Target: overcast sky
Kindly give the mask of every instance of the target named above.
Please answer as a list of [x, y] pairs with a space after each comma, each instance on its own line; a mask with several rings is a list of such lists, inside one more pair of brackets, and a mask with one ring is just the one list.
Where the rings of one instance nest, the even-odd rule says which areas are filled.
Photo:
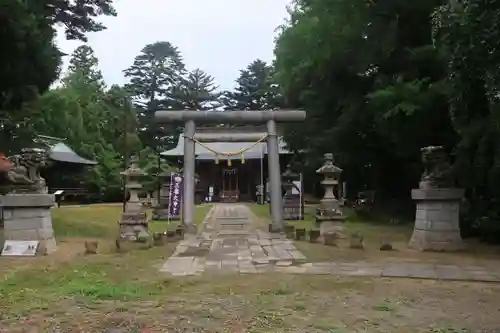
[[[146, 44], [158, 41], [169, 41], [180, 49], [188, 69], [200, 68], [213, 76], [220, 89], [231, 89], [240, 71], [252, 61], [258, 58], [270, 62], [273, 58], [273, 41], [276, 34], [275, 30], [287, 16], [286, 7], [290, 0], [135, 0], [115, 0], [115, 7], [118, 13], [117, 17], [102, 19], [108, 29], [97, 33], [88, 34], [89, 44], [94, 50], [100, 62], [100, 68], [108, 85], [125, 83], [122, 70], [130, 66], [134, 58]], [[72, 41], [66, 41], [60, 33], [57, 42], [62, 51], [70, 54], [80, 43]]]

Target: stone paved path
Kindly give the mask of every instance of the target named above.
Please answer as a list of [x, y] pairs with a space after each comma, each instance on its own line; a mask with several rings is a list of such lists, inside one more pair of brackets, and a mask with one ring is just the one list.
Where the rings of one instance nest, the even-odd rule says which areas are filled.
[[421, 263], [400, 263], [390, 264], [384, 263], [376, 264], [364, 262], [335, 263], [331, 262], [317, 263], [307, 263], [304, 255], [296, 249], [291, 240], [286, 239], [281, 235], [270, 234], [257, 229], [252, 222], [253, 216], [247, 206], [238, 204], [216, 204], [208, 214], [200, 228], [198, 235], [186, 235], [185, 239], [179, 243], [174, 253], [164, 264], [160, 271], [176, 276], [200, 275], [205, 272], [252, 274], [270, 272], [279, 272], [293, 274], [310, 274], [319, 275], [416, 278], [465, 281], [500, 282], [500, 263], [498, 269], [489, 269], [478, 266], [461, 267], [454, 265], [441, 265]]
[[216, 204], [207, 215], [201, 227], [197, 236], [187, 234], [185, 239], [179, 243], [174, 254], [170, 257], [160, 270], [169, 273], [175, 276], [198, 275], [205, 271], [222, 272], [257, 273], [271, 271], [275, 267], [285, 267], [307, 262], [305, 256], [295, 248], [292, 241], [285, 238], [281, 235], [270, 234], [257, 229], [252, 220], [252, 214], [247, 206], [236, 204]]

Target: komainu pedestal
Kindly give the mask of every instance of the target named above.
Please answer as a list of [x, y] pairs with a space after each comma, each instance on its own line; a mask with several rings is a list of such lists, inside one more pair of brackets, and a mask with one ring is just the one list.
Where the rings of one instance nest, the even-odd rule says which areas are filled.
[[459, 220], [459, 206], [464, 193], [464, 189], [444, 188], [439, 188], [435, 189], [416, 189], [412, 190], [412, 197], [416, 202], [416, 213], [414, 230], [408, 247], [424, 251], [455, 251], [463, 249], [464, 247], [460, 233]]
[[28, 241], [39, 241], [37, 253], [42, 254], [49, 254], [55, 251], [57, 248], [52, 225], [51, 212], [51, 208], [55, 203], [54, 195], [48, 194], [35, 194], [27, 193], [25, 194], [7, 194], [1, 198], [3, 207], [4, 229], [4, 234], [5, 240]]
[[459, 211], [460, 203], [464, 195], [464, 190], [450, 187], [451, 183], [449, 179], [449, 165], [443, 147], [428, 147], [422, 149], [422, 160], [426, 168], [420, 183], [419, 189], [413, 189], [411, 193], [412, 197], [416, 202], [416, 213], [414, 230], [411, 239], [409, 243], [409, 247], [422, 251], [456, 251], [464, 248], [460, 233], [459, 220]]
[[2, 171], [2, 175], [9, 185], [9, 193], [0, 198], [3, 207], [4, 233], [5, 240], [28, 241], [39, 241], [37, 253], [42, 254], [49, 254], [53, 252], [57, 249], [52, 226], [51, 209], [55, 201], [54, 195], [47, 193], [47, 189], [45, 181], [40, 175], [40, 169], [46, 165], [47, 157], [47, 153], [45, 150], [36, 148], [26, 148], [21, 150], [21, 154], [12, 156], [10, 159], [12, 163], [8, 169]]

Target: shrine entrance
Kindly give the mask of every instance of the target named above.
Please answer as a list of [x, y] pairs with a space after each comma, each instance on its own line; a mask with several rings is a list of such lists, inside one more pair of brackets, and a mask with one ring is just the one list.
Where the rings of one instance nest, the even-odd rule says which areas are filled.
[[222, 169], [222, 180], [220, 198], [221, 202], [229, 203], [233, 203], [239, 201], [239, 191], [238, 170], [235, 166], [231, 168], [226, 168]]
[[[264, 136], [240, 135], [235, 134], [224, 137], [224, 141], [241, 142], [252, 142], [256, 143], [267, 140], [267, 148], [271, 204], [270, 204], [272, 220], [271, 231], [279, 232], [283, 230], [283, 204], [279, 156], [279, 147], [276, 124], [280, 122], [300, 122], [305, 120], [306, 116], [305, 111], [281, 110], [283, 111], [232, 111], [228, 112], [210, 111], [155, 111], [156, 122], [165, 123], [184, 123], [184, 132], [183, 191], [183, 223], [189, 233], [196, 233], [195, 216], [195, 145], [203, 143], [196, 138], [196, 123], [240, 124], [265, 123], [267, 131]], [[231, 165], [231, 157], [244, 154], [245, 149], [237, 152], [226, 153], [223, 155], [228, 157], [228, 169]]]

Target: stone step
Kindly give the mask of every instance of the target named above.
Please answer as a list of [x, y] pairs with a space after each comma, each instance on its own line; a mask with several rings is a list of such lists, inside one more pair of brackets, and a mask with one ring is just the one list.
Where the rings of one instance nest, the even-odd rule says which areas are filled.
[[215, 219], [218, 220], [248, 220], [248, 217], [246, 216], [216, 216]]

